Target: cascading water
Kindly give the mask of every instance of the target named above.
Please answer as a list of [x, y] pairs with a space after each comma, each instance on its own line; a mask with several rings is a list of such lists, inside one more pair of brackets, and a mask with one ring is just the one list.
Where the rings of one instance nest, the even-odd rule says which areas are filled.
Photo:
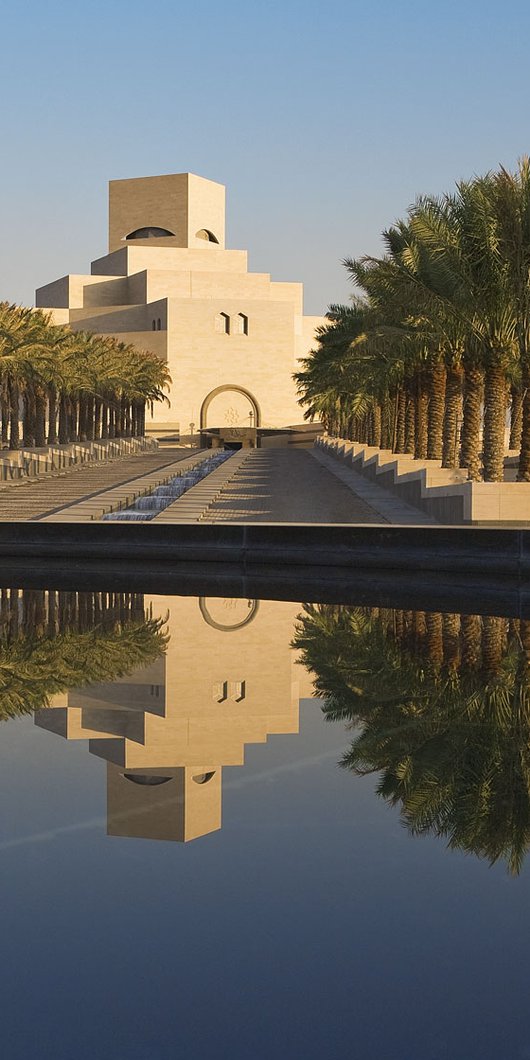
[[149, 521], [180, 497], [189, 489], [203, 479], [233, 455], [232, 451], [220, 451], [211, 456], [207, 457], [199, 464], [183, 473], [175, 475], [165, 483], [156, 487], [148, 494], [138, 498], [126, 509], [107, 513], [101, 517], [103, 521]]

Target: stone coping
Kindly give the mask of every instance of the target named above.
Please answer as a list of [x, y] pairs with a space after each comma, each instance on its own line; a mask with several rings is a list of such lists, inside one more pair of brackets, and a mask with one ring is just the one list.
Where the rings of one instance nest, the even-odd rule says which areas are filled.
[[291, 574], [293, 567], [311, 567], [343, 569], [352, 575], [357, 571], [457, 572], [463, 575], [491, 576], [495, 574], [530, 581], [530, 529], [432, 526], [412, 527], [370, 525], [263, 523], [157, 523], [68, 521], [49, 519], [29, 522], [0, 522], [0, 556], [14, 558], [83, 561], [133, 562], [167, 564], [170, 570], [192, 563], [258, 565]]

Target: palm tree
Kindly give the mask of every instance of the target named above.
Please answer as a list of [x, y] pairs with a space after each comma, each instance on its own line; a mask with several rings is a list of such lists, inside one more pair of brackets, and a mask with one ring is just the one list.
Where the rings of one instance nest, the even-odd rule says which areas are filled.
[[[515, 323], [515, 337], [519, 356], [521, 379], [521, 426], [520, 457], [518, 478], [523, 481], [530, 481], [530, 258], [530, 159], [524, 156], [520, 161], [516, 173], [512, 174], [502, 167], [492, 180], [492, 195], [495, 212], [498, 253], [506, 272]], [[516, 441], [518, 428], [516, 424], [512, 441]]]
[[16, 448], [20, 445], [19, 421], [21, 401], [23, 408], [23, 443], [25, 447], [89, 440], [99, 437], [120, 437], [137, 436], [145, 432], [145, 404], [167, 399], [164, 392], [171, 381], [166, 365], [151, 353], [119, 341], [110, 336], [102, 337], [83, 331], [75, 332], [66, 327], [52, 324], [49, 316], [41, 312], [0, 302], [0, 409], [2, 446]]
[[504, 474], [504, 439], [508, 394], [510, 399], [510, 448], [520, 449], [518, 478], [530, 482], [530, 161], [524, 158], [514, 175], [504, 170], [457, 184], [453, 195], [418, 198], [405, 219], [384, 231], [385, 255], [344, 262], [361, 295], [352, 306], [330, 307], [330, 325], [318, 334], [319, 342], [295, 376], [308, 419], [319, 415], [330, 433], [347, 435], [368, 444], [374, 444], [467, 469], [470, 480], [502, 481]]
[[[324, 714], [328, 720], [346, 722], [356, 733], [341, 763], [357, 775], [379, 773], [377, 793], [392, 805], [400, 806], [402, 819], [413, 836], [433, 833], [447, 839], [450, 847], [470, 852], [494, 862], [504, 858], [511, 873], [519, 873], [530, 843], [530, 623], [524, 621], [509, 628], [506, 620], [475, 616], [439, 616], [444, 641], [435, 663], [431, 662], [425, 628], [430, 616], [386, 612], [346, 608], [306, 608], [298, 626], [294, 645], [301, 649], [303, 661], [314, 672], [316, 691], [325, 698]], [[500, 637], [503, 646], [500, 657], [496, 647]]]
[[3, 590], [0, 599], [0, 721], [48, 706], [51, 695], [95, 682], [116, 680], [138, 667], [150, 664], [164, 652], [167, 641], [162, 620], [145, 616], [142, 599], [130, 594], [115, 594], [103, 601], [97, 593], [61, 593], [22, 592], [21, 600], [18, 591]]

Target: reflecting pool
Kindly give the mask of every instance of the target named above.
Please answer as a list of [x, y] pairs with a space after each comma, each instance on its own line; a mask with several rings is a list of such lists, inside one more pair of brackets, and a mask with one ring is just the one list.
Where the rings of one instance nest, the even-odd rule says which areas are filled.
[[3, 589], [0, 593], [0, 845], [2, 929], [2, 1057], [11, 1060], [33, 1057], [149, 1060], [170, 1056], [357, 1058], [364, 1060], [476, 1060], [530, 1057], [527, 987], [530, 970], [530, 879], [526, 857], [530, 842], [530, 621], [499, 614], [448, 613], [285, 601], [118, 592]]

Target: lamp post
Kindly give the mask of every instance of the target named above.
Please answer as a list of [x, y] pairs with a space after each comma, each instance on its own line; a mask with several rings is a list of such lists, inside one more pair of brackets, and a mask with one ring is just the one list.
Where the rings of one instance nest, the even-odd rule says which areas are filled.
[[193, 447], [193, 439], [195, 424], [194, 422], [190, 422], [189, 426], [190, 428], [190, 443]]
[[249, 418], [250, 426], [252, 429], [254, 414], [252, 410], [251, 410], [249, 414]]

